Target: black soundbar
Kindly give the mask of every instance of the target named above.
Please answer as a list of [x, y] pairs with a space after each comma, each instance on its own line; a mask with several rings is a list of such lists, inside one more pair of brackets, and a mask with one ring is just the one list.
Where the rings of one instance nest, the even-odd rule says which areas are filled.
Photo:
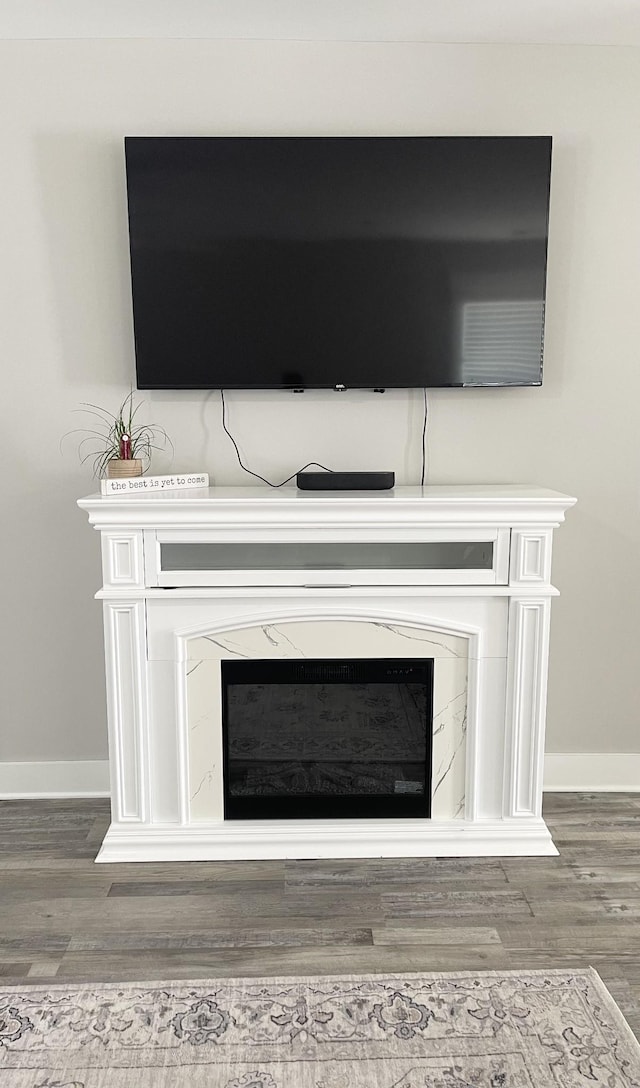
[[346, 471], [326, 472], [304, 471], [298, 473], [296, 477], [297, 487], [302, 490], [315, 491], [387, 490], [393, 488], [395, 483], [395, 473], [391, 471]]

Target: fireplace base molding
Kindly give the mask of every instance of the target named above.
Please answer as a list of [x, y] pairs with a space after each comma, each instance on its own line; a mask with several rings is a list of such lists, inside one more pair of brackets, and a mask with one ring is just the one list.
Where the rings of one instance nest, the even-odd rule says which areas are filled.
[[129, 825], [111, 824], [96, 861], [105, 863], [288, 859], [305, 858], [310, 859], [400, 857], [550, 856], [559, 854], [541, 817], [478, 821], [429, 821], [426, 829], [424, 820], [295, 821], [225, 821], [224, 829], [218, 824], [178, 827], [172, 824], [133, 828]]
[[[557, 852], [541, 815], [550, 599], [558, 593], [550, 583], [552, 535], [573, 498], [533, 486], [462, 487], [399, 487], [388, 493], [311, 493], [250, 488], [216, 488], [156, 495], [91, 496], [78, 502], [101, 534], [104, 584], [96, 596], [103, 601], [112, 807], [112, 822], [97, 860], [101, 862], [310, 858], [549, 855]], [[434, 659], [434, 723], [431, 817], [380, 819], [230, 820], [224, 818], [220, 663], [235, 659], [378, 658]]]

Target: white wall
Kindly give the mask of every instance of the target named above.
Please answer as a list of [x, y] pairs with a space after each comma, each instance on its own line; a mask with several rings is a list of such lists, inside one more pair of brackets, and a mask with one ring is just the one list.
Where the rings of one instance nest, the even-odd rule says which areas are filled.
[[[541, 390], [433, 391], [429, 439], [429, 482], [535, 482], [577, 495], [580, 501], [556, 536], [554, 578], [563, 595], [554, 605], [549, 706], [549, 751], [639, 752], [637, 685], [640, 530], [638, 477], [640, 185], [638, 172], [640, 51], [620, 48], [181, 41], [4, 42], [0, 47], [1, 148], [0, 278], [3, 397], [3, 652], [1, 760], [97, 760], [106, 754], [100, 608], [91, 598], [100, 581], [98, 540], [73, 502], [93, 488], [89, 474], [78, 465], [72, 441], [59, 453], [59, 437], [78, 422], [71, 412], [84, 400], [116, 407], [134, 376], [122, 146], [123, 134], [376, 134], [553, 134], [554, 151], [545, 382]], [[418, 481], [420, 394], [307, 393], [302, 397], [276, 393], [230, 394], [230, 421], [251, 466], [278, 479], [312, 458], [337, 467], [394, 467], [400, 483]], [[162, 393], [148, 395], [148, 419], [164, 424], [176, 443], [174, 469], [209, 469], [218, 484], [246, 482], [220, 429], [218, 394]]]

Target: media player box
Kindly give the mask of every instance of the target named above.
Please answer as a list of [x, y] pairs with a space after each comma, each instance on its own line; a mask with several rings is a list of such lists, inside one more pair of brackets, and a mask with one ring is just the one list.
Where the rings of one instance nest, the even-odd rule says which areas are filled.
[[297, 487], [302, 490], [315, 491], [358, 490], [386, 490], [394, 487], [395, 475], [393, 471], [314, 472], [304, 471], [298, 473], [296, 479]]

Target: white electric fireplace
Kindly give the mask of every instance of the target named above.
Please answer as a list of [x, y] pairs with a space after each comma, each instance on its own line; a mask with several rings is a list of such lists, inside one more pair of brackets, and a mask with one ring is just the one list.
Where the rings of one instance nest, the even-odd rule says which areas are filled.
[[104, 613], [112, 820], [97, 861], [194, 860], [307, 857], [536, 855], [557, 853], [541, 814], [550, 603], [557, 592], [550, 581], [552, 534], [575, 499], [550, 490], [526, 486], [398, 487], [388, 492], [317, 493], [255, 488], [216, 488], [148, 495], [90, 496], [78, 502], [102, 537]]

